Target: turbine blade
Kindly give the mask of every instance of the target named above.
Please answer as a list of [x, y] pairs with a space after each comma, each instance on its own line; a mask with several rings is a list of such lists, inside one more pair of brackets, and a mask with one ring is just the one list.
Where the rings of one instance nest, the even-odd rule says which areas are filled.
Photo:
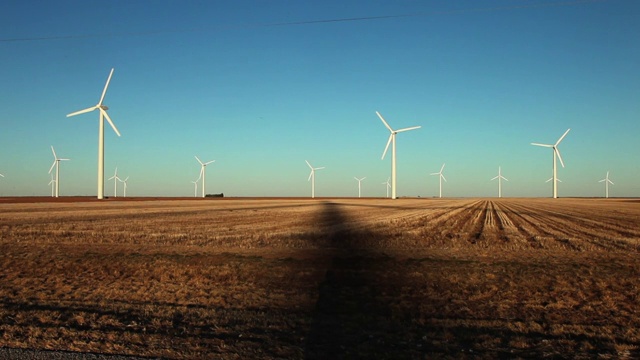
[[441, 174], [445, 166], [445, 164], [444, 162], [441, 168], [440, 172]]
[[382, 156], [381, 159], [384, 159], [385, 156], [391, 142], [393, 138], [393, 134], [394, 133], [390, 134], [389, 138], [384, 151]]
[[444, 175], [442, 174], [439, 175], [445, 180], [446, 183], [447, 181]]
[[52, 164], [48, 173], [51, 174], [51, 173], [57, 162], [58, 161], [54, 160], [53, 164]]
[[202, 161], [196, 156], [195, 155], [196, 160], [202, 165], [204, 165]]
[[388, 124], [382, 116], [377, 110], [376, 112], [377, 116], [381, 119], [386, 128], [391, 132], [395, 131], [388, 125]]
[[553, 145], [545, 144], [535, 143], [531, 143], [531, 145], [545, 147], [553, 147]]
[[56, 154], [53, 146], [51, 146], [52, 154], [53, 152], [54, 159], [57, 159], [57, 155]]
[[568, 133], [570, 131], [570, 127], [559, 139], [555, 144], [556, 147], [564, 138]]
[[114, 68], [112, 68], [102, 93], [101, 97], [97, 106], [103, 105], [102, 104], [102, 103], [106, 94], [107, 89], [111, 79], [112, 75], [114, 71]]
[[66, 115], [68, 117], [76, 116], [77, 115], [90, 112], [93, 111], [98, 108], [97, 106], [93, 106], [93, 107], [88, 108], [71, 113]]
[[314, 172], [314, 170], [312, 169], [308, 178], [308, 181], [310, 181], [312, 176], [313, 176]]
[[314, 168], [314, 170], [326, 169], [324, 168], [326, 167], [316, 167], [318, 168]]
[[508, 181], [509, 181], [507, 178], [503, 177], [502, 178], [503, 180]]
[[60, 161], [68, 161], [71, 159], [65, 158], [61, 158], [56, 160]]
[[115, 132], [118, 136], [122, 136], [121, 135], [116, 127], [110, 118], [107, 112], [101, 108], [99, 108], [100, 112], [102, 113], [109, 123]]
[[310, 167], [308, 168], [311, 168], [313, 172], [313, 168], [307, 160], [305, 160], [306, 164]]
[[559, 159], [562, 166], [564, 168], [565, 166], [560, 153], [558, 149], [555, 147], [554, 146], [554, 150], [558, 157], [558, 159]]
[[395, 131], [396, 133], [408, 131], [421, 128], [421, 126], [416, 126], [407, 128], [400, 129]]
[[489, 181], [492, 181], [499, 178], [499, 176], [497, 176], [493, 178]]
[[206, 165], [205, 166], [214, 162], [216, 161], [214, 160], [207, 162], [202, 165]]

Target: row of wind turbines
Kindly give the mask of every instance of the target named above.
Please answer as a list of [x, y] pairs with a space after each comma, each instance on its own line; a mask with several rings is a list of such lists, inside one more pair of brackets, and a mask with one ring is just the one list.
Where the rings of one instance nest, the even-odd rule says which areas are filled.
[[[391, 199], [397, 199], [397, 189], [396, 185], [397, 181], [396, 162], [396, 135], [401, 132], [404, 132], [421, 128], [421, 126], [416, 126], [394, 130], [388, 123], [380, 113], [376, 111], [377, 115], [383, 123], [385, 127], [389, 130], [390, 134], [381, 158], [383, 160], [388, 150], [390, 144], [392, 145], [391, 176], [387, 181], [382, 183], [387, 188], [387, 197], [389, 197], [389, 189], [391, 189]], [[562, 181], [557, 177], [557, 159], [564, 168], [564, 163], [557, 145], [566, 137], [570, 130], [568, 128], [563, 135], [553, 145], [549, 144], [531, 143], [531, 145], [550, 148], [553, 150], [553, 176], [545, 182], [553, 181], [552, 192], [553, 198], [558, 198], [557, 183]], [[315, 171], [325, 167], [314, 168], [306, 159], [305, 161], [311, 170], [308, 181], [312, 180], [312, 186], [311, 197], [315, 198]], [[502, 180], [508, 181], [508, 179], [502, 175], [501, 168], [499, 165], [497, 176], [490, 180], [498, 180], [498, 197], [502, 198]], [[442, 198], [442, 181], [447, 181], [443, 173], [445, 165], [444, 163], [439, 172], [431, 173], [432, 176], [438, 176], [439, 180], [439, 197]], [[609, 172], [608, 170], [605, 179], [598, 181], [605, 183], [605, 197], [609, 198], [609, 184], [614, 184], [609, 178]], [[355, 177], [358, 182], [358, 197], [361, 197], [361, 183], [365, 178], [360, 179]]]
[[[112, 67], [99, 100], [96, 105], [74, 112], [67, 114], [67, 118], [98, 110], [99, 115], [98, 160], [97, 199], [104, 199], [104, 120], [106, 119], [117, 136], [122, 136], [106, 111], [110, 108], [103, 104], [107, 90], [114, 72]], [[396, 134], [418, 129], [422, 126], [414, 126], [395, 130], [391, 127], [380, 113], [376, 111], [377, 115], [388, 130], [390, 134], [381, 158], [383, 161], [391, 144], [392, 151], [390, 183], [386, 181], [387, 191], [391, 189], [391, 199], [397, 199], [396, 148]], [[557, 184], [559, 180], [557, 176], [557, 158], [564, 168], [564, 162], [557, 147], [571, 129], [568, 129], [558, 140], [555, 144], [531, 143], [532, 145], [551, 148], [553, 152], [553, 178], [553, 184], [552, 188], [553, 198], [557, 198]], [[54, 160], [49, 172], [56, 168], [55, 180], [51, 180], [52, 192], [57, 198], [59, 195], [59, 163], [70, 159], [58, 158], [52, 145]], [[197, 196], [197, 182], [202, 179], [202, 197], [206, 196], [205, 184], [206, 166], [216, 161], [202, 162], [196, 155], [195, 157], [201, 167], [198, 179], [194, 182], [194, 196]], [[315, 172], [325, 167], [313, 167], [309, 162], [305, 160], [311, 170], [308, 180], [312, 182], [311, 197], [315, 198]], [[508, 181], [501, 173], [501, 167], [499, 167], [498, 175], [491, 180], [498, 180], [498, 196], [502, 197], [502, 180]], [[114, 180], [114, 195], [117, 195], [117, 181], [124, 182], [124, 191], [126, 197], [126, 188], [128, 177], [123, 181], [118, 177], [117, 172], [108, 180]], [[439, 177], [439, 183], [440, 187], [439, 196], [442, 197], [442, 181], [447, 179], [443, 176], [444, 163], [439, 172], [430, 174]], [[607, 172], [606, 178], [599, 181], [605, 183], [606, 189], [606, 197], [608, 197], [608, 186], [613, 183], [609, 178], [609, 172]], [[361, 185], [362, 179], [355, 178], [358, 182], [359, 196], [361, 195]], [[55, 184], [55, 192], [52, 191]], [[1, 173], [0, 177], [5, 177]]]

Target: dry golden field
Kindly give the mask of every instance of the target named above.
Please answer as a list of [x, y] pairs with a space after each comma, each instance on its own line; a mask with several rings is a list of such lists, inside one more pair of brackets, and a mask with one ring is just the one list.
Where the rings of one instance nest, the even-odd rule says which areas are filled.
[[339, 358], [640, 358], [640, 201], [611, 199], [319, 199], [221, 200], [181, 200], [25, 203], [0, 203], [0, 347], [132, 355], [173, 359], [214, 358], [231, 359], [264, 358], [332, 359]]

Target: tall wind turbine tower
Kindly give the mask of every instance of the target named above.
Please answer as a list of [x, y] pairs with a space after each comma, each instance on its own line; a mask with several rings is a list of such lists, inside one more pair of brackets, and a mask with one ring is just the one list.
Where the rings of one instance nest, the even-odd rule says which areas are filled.
[[391, 179], [392, 193], [392, 199], [397, 199], [396, 184], [396, 134], [402, 132], [421, 128], [421, 126], [416, 126], [397, 130], [393, 130], [378, 111], [375, 112], [381, 120], [385, 126], [390, 132], [390, 135], [384, 151], [382, 157], [383, 160], [385, 156], [390, 144], [392, 143]]
[[498, 196], [499, 198], [503, 197], [501, 195], [501, 180], [509, 181], [507, 179], [501, 175], [501, 168], [499, 165], [499, 171], [497, 176], [491, 179], [491, 181], [498, 179], [498, 190], [499, 188]]
[[599, 182], [604, 182], [605, 184], [605, 197], [608, 198], [609, 198], [609, 191], [608, 189], [610, 184], [614, 185], [614, 184], [609, 178], [609, 171], [607, 171], [605, 179], [600, 180]]
[[50, 175], [54, 167], [56, 168], [55, 181], [55, 197], [59, 197], [59, 162], [62, 161], [67, 161], [71, 159], [62, 158], [58, 158], [54, 149], [52, 145], [51, 148], [54, 157], [54, 161], [50, 168], [49, 173]]
[[364, 177], [361, 179], [360, 179], [356, 177], [353, 178], [358, 181], [358, 192], [359, 196], [358, 196], [360, 199], [361, 195], [361, 182], [365, 179], [367, 178], [365, 177]]
[[430, 175], [438, 175], [439, 177], [439, 197], [442, 198], [442, 180], [447, 181], [443, 174], [443, 170], [445, 166], [444, 162], [439, 172], [435, 173], [431, 173]]
[[549, 144], [531, 143], [532, 145], [551, 148], [553, 149], [553, 198], [557, 198], [557, 165], [556, 156], [560, 161], [563, 168], [564, 164], [558, 148], [559, 143], [563, 140], [570, 130], [571, 129], [567, 129], [565, 133], [561, 136], [555, 144], [551, 145]]
[[70, 117], [96, 110], [99, 110], [99, 124], [98, 159], [98, 176], [97, 199], [104, 199], [104, 119], [106, 118], [112, 128], [119, 137], [121, 135], [106, 111], [109, 108], [103, 104], [107, 89], [114, 71], [114, 69], [112, 68], [104, 88], [98, 104], [92, 107], [72, 113], [68, 114], [67, 117]]
[[200, 174], [202, 178], [202, 197], [204, 198], [206, 194], [205, 186], [206, 182], [205, 183], [206, 174], [206, 170], [205, 170], [207, 165], [212, 163], [216, 161], [214, 160], [209, 161], [203, 163], [196, 155], [195, 157], [197, 161], [198, 161], [201, 166], [201, 170]]
[[326, 168], [324, 167], [320, 167], [316, 168], [312, 167], [310, 163], [306, 160], [305, 161], [311, 170], [308, 180], [308, 181], [311, 180], [312, 184], [312, 193], [311, 197], [314, 198], [315, 198], [315, 171], [318, 170]]
[[117, 197], [117, 181], [123, 181], [118, 177], [117, 172], [117, 168], [116, 166], [114, 176], [111, 177], [107, 180], [114, 180], [114, 197]]

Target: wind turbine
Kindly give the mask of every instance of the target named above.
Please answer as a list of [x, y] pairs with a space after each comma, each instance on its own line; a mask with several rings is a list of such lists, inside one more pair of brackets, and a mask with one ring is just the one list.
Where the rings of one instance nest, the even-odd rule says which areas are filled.
[[205, 169], [207, 165], [212, 163], [216, 161], [214, 160], [203, 163], [197, 156], [195, 156], [196, 160], [200, 163], [201, 167], [201, 171], [200, 174], [202, 178], [202, 196], [204, 199], [205, 195], [205, 183], [206, 185], [205, 179], [206, 173]]
[[117, 181], [123, 181], [118, 177], [117, 172], [117, 168], [116, 166], [115, 171], [114, 176], [113, 176], [107, 180], [114, 180], [114, 197], [117, 197]]
[[117, 179], [120, 180], [123, 184], [123, 189], [124, 187], [123, 193], [123, 197], [126, 197], [127, 183], [127, 182], [129, 178], [129, 176], [127, 177], [123, 180]]
[[98, 156], [98, 178], [97, 199], [104, 199], [104, 119], [106, 118], [112, 128], [117, 135], [121, 136], [119, 132], [106, 111], [109, 108], [105, 105], [103, 105], [103, 101], [114, 70], [113, 68], [112, 68], [106, 83], [99, 101], [95, 106], [69, 114], [68, 113], [67, 117], [75, 116], [81, 114], [90, 112], [95, 110], [99, 110], [99, 133]]
[[501, 175], [501, 168], [499, 165], [499, 171], [497, 176], [491, 179], [491, 181], [498, 179], [498, 181], [499, 187], [498, 185], [499, 191], [499, 196], [497, 197], [501, 198], [501, 180], [509, 181], [507, 179]]
[[384, 151], [382, 157], [383, 160], [385, 156], [390, 144], [392, 143], [392, 150], [391, 173], [392, 199], [397, 199], [396, 192], [396, 134], [398, 133], [421, 128], [421, 126], [416, 126], [397, 130], [393, 130], [378, 111], [375, 112], [382, 121], [386, 128], [390, 131], [390, 135]]
[[442, 181], [444, 178], [445, 182], [447, 181], [443, 174], [443, 170], [445, 166], [444, 162], [439, 172], [435, 173], [431, 173], [430, 175], [438, 175], [439, 177], [439, 196], [441, 199], [442, 195]]
[[54, 184], [55, 186], [56, 181], [53, 176], [53, 174], [51, 174], [51, 179], [48, 185], [51, 185], [51, 196], [54, 197], [55, 197], [55, 189]]
[[194, 184], [194, 197], [197, 197], [197, 181], [192, 181], [190, 182]]
[[[545, 183], [549, 182], [553, 180], [553, 176], [552, 178], [549, 178], [549, 179], [545, 181]], [[562, 180], [560, 180], [559, 178], [555, 180], [559, 181], [557, 182], [562, 182]]]
[[604, 182], [605, 184], [605, 195], [607, 199], [609, 196], [609, 190], [608, 192], [609, 184], [615, 185], [614, 184], [609, 178], [609, 171], [607, 171], [605, 179], [600, 180], [599, 182]]
[[387, 181], [382, 183], [384, 185], [386, 185], [386, 198], [390, 197], [389, 196], [389, 189], [391, 188], [390, 179], [389, 177]]
[[353, 177], [358, 181], [358, 192], [359, 196], [358, 196], [360, 199], [361, 195], [361, 182], [365, 179], [367, 178], [365, 177], [361, 178], [363, 179], [358, 179], [357, 177]]
[[318, 170], [326, 168], [324, 167], [313, 168], [310, 163], [306, 160], [305, 161], [311, 170], [308, 180], [308, 181], [311, 180], [312, 182], [312, 198], [315, 198], [315, 171]]
[[54, 157], [54, 161], [50, 168], [49, 173], [50, 175], [54, 167], [56, 168], [55, 183], [55, 197], [59, 197], [59, 162], [62, 161], [67, 161], [71, 159], [62, 158], [58, 158], [54, 149], [52, 145], [51, 148]]
[[567, 129], [567, 130], [558, 140], [554, 145], [546, 144], [535, 143], [531, 143], [532, 145], [551, 148], [553, 149], [553, 175], [552, 179], [554, 179], [553, 184], [553, 198], [557, 198], [557, 168], [556, 155], [560, 162], [563, 168], [564, 164], [558, 148], [557, 148], [559, 144], [564, 138], [568, 133], [571, 129]]

